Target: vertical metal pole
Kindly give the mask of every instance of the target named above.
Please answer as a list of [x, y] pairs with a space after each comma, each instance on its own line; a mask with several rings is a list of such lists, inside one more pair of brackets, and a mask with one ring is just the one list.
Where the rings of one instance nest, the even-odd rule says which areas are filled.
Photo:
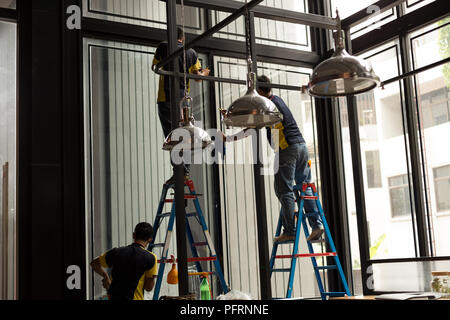
[[[426, 257], [430, 255], [430, 247], [427, 243], [427, 232], [429, 236], [427, 227], [426, 212], [427, 210], [424, 189], [426, 181], [422, 178], [422, 174], [426, 177], [421, 161], [420, 139], [418, 123], [418, 117], [415, 109], [414, 94], [414, 89], [411, 77], [406, 77], [403, 81], [404, 86], [405, 110], [407, 129], [411, 163], [412, 175], [407, 179], [412, 180], [414, 196], [414, 201], [413, 205], [416, 216], [418, 246], [420, 257]], [[402, 69], [404, 73], [412, 71], [412, 67], [409, 59], [410, 55], [410, 51], [406, 34], [400, 34], [400, 50], [402, 65]]]
[[[175, 199], [176, 221], [177, 247], [178, 266], [179, 292], [180, 297], [189, 293], [188, 284], [187, 248], [186, 233], [186, 217], [184, 195], [184, 170], [183, 165], [174, 165], [175, 183]], [[177, 39], [176, 4], [176, 0], [168, 0], [166, 8], [167, 12], [168, 53], [169, 55], [178, 49]], [[171, 111], [172, 129], [178, 128], [180, 115], [179, 105], [180, 97], [180, 81], [178, 77], [170, 77], [170, 91]], [[178, 58], [173, 60], [169, 64], [170, 71], [179, 71]]]
[[[260, 130], [257, 130], [256, 137], [253, 141], [256, 142], [256, 149], [254, 146], [252, 150], [256, 151], [254, 169], [255, 196], [257, 220], [258, 240], [259, 265], [260, 271], [261, 300], [268, 300], [272, 299], [272, 295], [270, 275], [269, 247], [268, 238], [267, 215], [266, 206], [264, 178], [262, 174], [261, 151], [261, 137]], [[253, 63], [253, 71], [257, 74], [256, 44], [255, 39], [254, 16], [254, 12], [249, 12], [248, 16], [249, 30], [248, 29], [249, 35], [251, 56]]]
[[8, 237], [8, 214], [9, 210], [8, 206], [9, 192], [9, 165], [7, 161], [3, 166], [2, 191], [2, 215], [3, 219], [2, 223], [3, 227], [2, 234], [3, 237], [2, 242], [2, 271], [2, 296], [4, 300], [8, 299]]
[[[371, 274], [370, 253], [369, 247], [370, 245], [369, 232], [367, 222], [367, 215], [365, 203], [365, 197], [363, 171], [362, 164], [358, 113], [356, 99], [357, 98], [353, 95], [347, 97], [347, 102], [350, 138], [351, 146], [355, 199], [357, 218], [359, 245], [360, 249], [361, 271], [363, 290], [364, 295], [368, 295], [374, 288], [369, 288], [368, 283], [369, 275]], [[352, 55], [351, 39], [350, 32], [347, 28], [345, 31], [345, 38], [347, 50]]]

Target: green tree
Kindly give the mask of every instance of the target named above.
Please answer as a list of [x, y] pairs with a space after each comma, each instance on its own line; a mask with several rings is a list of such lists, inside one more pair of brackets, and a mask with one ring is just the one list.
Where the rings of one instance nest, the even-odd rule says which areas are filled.
[[[444, 59], [448, 58], [450, 55], [450, 24], [445, 26], [444, 25], [450, 22], [450, 17], [446, 17], [448, 18], [443, 19], [438, 22], [438, 26], [443, 26], [439, 30], [439, 34], [438, 38], [439, 44], [439, 52], [440, 56]], [[446, 63], [443, 67], [442, 72], [448, 88], [450, 89], [450, 64]]]

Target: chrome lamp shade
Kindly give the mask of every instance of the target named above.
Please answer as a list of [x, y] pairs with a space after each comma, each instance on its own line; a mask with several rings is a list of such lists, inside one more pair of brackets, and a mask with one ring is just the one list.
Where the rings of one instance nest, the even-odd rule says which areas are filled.
[[229, 107], [224, 116], [223, 123], [228, 127], [257, 128], [261, 128], [271, 126], [283, 120], [281, 114], [278, 110], [273, 102], [265, 97], [259, 95], [255, 89], [256, 75], [252, 72], [249, 76], [249, 88], [246, 94], [233, 102]]
[[188, 124], [175, 129], [169, 135], [166, 139], [163, 146], [163, 150], [170, 151], [176, 146], [181, 149], [186, 150], [194, 150], [205, 149], [208, 145], [212, 143], [211, 137], [209, 135], [206, 131], [199, 127], [194, 126], [192, 122], [189, 122]]
[[375, 73], [369, 63], [362, 59], [349, 55], [344, 48], [338, 48], [332, 57], [323, 62], [316, 67], [313, 72], [312, 78], [309, 85], [308, 91], [311, 96], [322, 97], [347, 96], [367, 92], [377, 87], [380, 83], [380, 79]]
[[172, 131], [168, 136], [165, 141], [163, 146], [163, 150], [172, 151], [175, 146], [181, 150], [188, 150], [193, 151], [202, 150], [212, 143], [212, 140], [210, 136], [206, 131], [201, 128], [194, 125], [194, 119], [191, 112], [190, 104], [192, 100], [189, 96], [188, 98], [184, 98], [181, 102], [182, 110], [182, 119], [180, 122], [180, 126]]

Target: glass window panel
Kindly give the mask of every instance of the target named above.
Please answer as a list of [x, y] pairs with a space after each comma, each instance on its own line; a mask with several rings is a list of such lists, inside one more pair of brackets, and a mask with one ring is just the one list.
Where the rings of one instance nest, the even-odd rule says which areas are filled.
[[[83, 0], [83, 12], [84, 16], [119, 22], [124, 23], [142, 25], [142, 26], [165, 29], [167, 21], [166, 16], [166, 5], [165, 1], [153, 0]], [[185, 24], [187, 32], [200, 34], [204, 31], [204, 24], [203, 9], [185, 6]], [[177, 22], [181, 26], [181, 6], [177, 4]]]
[[[152, 61], [156, 48], [113, 42], [86, 39], [84, 43], [85, 79], [85, 89], [86, 171], [87, 206], [88, 218], [88, 257], [93, 258], [113, 247], [128, 245], [132, 239], [133, 229], [137, 223], [144, 221], [153, 224], [159, 203], [163, 184], [172, 174], [169, 152], [162, 152], [164, 138], [158, 115], [157, 99], [159, 76], [151, 71]], [[193, 164], [191, 168], [191, 175], [198, 193], [203, 194], [200, 204], [210, 229], [211, 235], [214, 239], [214, 214], [210, 192], [213, 188], [210, 168], [204, 164]], [[190, 93], [194, 100], [193, 111], [196, 120], [207, 129], [210, 124], [208, 83], [199, 83], [192, 81]], [[105, 294], [99, 277], [92, 277], [94, 281], [91, 285], [90, 297], [95, 299], [102, 298]], [[178, 286], [168, 286], [164, 280], [161, 295], [178, 295]], [[157, 235], [156, 243], [164, 242], [168, 219], [164, 219]], [[172, 235], [169, 253], [176, 256], [176, 233]], [[166, 204], [163, 212], [170, 212], [170, 204]], [[156, 248], [155, 253], [160, 258], [162, 249]], [[190, 202], [186, 210], [194, 210]], [[153, 293], [146, 294], [146, 298], [152, 298]], [[199, 59], [205, 60], [204, 55], [199, 55]], [[198, 230], [193, 229], [195, 239]], [[165, 277], [171, 268], [167, 267]], [[206, 256], [205, 252], [200, 251], [201, 255]]]
[[407, 0], [404, 4], [405, 8], [405, 12], [406, 14], [418, 9], [435, 1], [436, 0]]
[[15, 253], [17, 248], [16, 219], [17, 214], [16, 199], [16, 107], [17, 105], [16, 92], [17, 42], [17, 24], [0, 22], [0, 123], [0, 254], [0, 268], [2, 271], [0, 277], [0, 298], [5, 300], [14, 299], [16, 292], [15, 288], [16, 270], [16, 257]]
[[[352, 15], [361, 10], [366, 8], [368, 13], [375, 12], [379, 9], [374, 4], [379, 0], [365, 0], [359, 1], [337, 0], [331, 0], [332, 15], [334, 18], [335, 14], [336, 8], [339, 10], [339, 14], [342, 20]], [[373, 30], [381, 27], [382, 25], [394, 20], [397, 18], [397, 12], [396, 8], [393, 8], [384, 12], [369, 19], [350, 29], [352, 39], [356, 38], [364, 34]]]
[[[450, 155], [447, 138], [450, 134], [450, 64], [448, 63], [420, 73], [415, 76], [414, 80], [417, 108], [419, 134], [421, 145], [423, 173], [426, 187], [424, 191], [427, 196], [427, 214], [428, 226], [435, 255], [450, 255], [450, 236], [448, 232], [450, 225], [450, 210], [447, 199], [450, 199], [450, 190], [448, 186], [448, 178], [444, 178], [450, 164]], [[441, 60], [450, 56], [448, 44], [450, 35], [449, 17], [410, 34], [412, 52], [411, 57], [415, 69]]]
[[[309, 29], [307, 26], [296, 24], [255, 17], [255, 29], [256, 43], [261, 44], [301, 50], [311, 50]], [[245, 41], [245, 19], [242, 16], [214, 35], [215, 37], [233, 40]], [[271, 1], [265, 0], [261, 5], [266, 6], [301, 12], [306, 12], [306, 1], [281, 0]], [[230, 15], [230, 13], [216, 11], [212, 11], [211, 16], [213, 25], [218, 23]], [[245, 0], [238, 0], [241, 2], [245, 2]]]
[[4, 8], [15, 9], [16, 9], [16, 0], [0, 0], [0, 7]]
[[[384, 90], [380, 88], [357, 97], [362, 164], [364, 171], [366, 210], [369, 235], [370, 259], [378, 259], [415, 257], [413, 224], [411, 218], [411, 187], [408, 180], [408, 169], [405, 131], [404, 126], [401, 89], [398, 83], [387, 85]], [[400, 74], [398, 42], [390, 42], [378, 48], [366, 53], [362, 57], [370, 62], [381, 79], [387, 79]], [[343, 142], [350, 228], [356, 227], [356, 215], [350, 214], [356, 211], [355, 200], [353, 182], [350, 138], [348, 128], [343, 126]], [[366, 156], [376, 149], [379, 163], [379, 187], [372, 188], [373, 178], [371, 168], [374, 164], [375, 153], [368, 157]], [[342, 124], [347, 114], [346, 98], [340, 98], [339, 102], [341, 111]], [[359, 258], [359, 252], [354, 247], [358, 247], [357, 239], [351, 238], [353, 259]], [[363, 111], [369, 111], [373, 113], [368, 122]], [[350, 233], [355, 231], [351, 229]]]
[[[259, 297], [259, 274], [255, 201], [251, 137], [233, 144], [227, 144], [226, 151], [227, 155], [220, 169], [221, 196], [223, 225], [228, 226], [223, 232], [225, 248], [224, 257], [225, 272], [230, 275], [230, 283], [234, 289], [250, 293], [255, 297]], [[318, 184], [318, 160], [314, 109], [309, 96], [296, 91], [274, 89], [273, 93], [283, 98], [291, 110], [307, 142], [309, 153], [313, 168], [313, 178]], [[311, 70], [302, 68], [264, 63], [258, 63], [258, 74], [264, 74], [270, 77], [273, 83], [292, 85], [309, 82]], [[319, 295], [311, 264], [304, 260], [299, 259], [297, 270], [293, 296], [313, 297]], [[272, 237], [275, 233], [280, 211], [280, 205], [274, 191], [274, 176], [270, 174], [265, 176], [266, 203], [268, 218], [269, 247], [272, 247]], [[231, 77], [237, 79], [245, 80], [247, 75], [247, 66], [245, 60], [223, 57], [215, 57], [215, 75], [219, 77]], [[236, 99], [246, 93], [246, 86], [226, 83], [216, 83], [216, 106], [226, 108]], [[274, 274], [272, 282], [273, 296], [281, 296], [285, 295], [288, 279], [286, 274]], [[268, 143], [263, 143], [264, 154], [269, 157], [273, 152]], [[221, 124], [219, 128], [227, 134], [236, 133], [241, 129], [227, 129]], [[306, 241], [301, 239], [300, 251], [307, 252]], [[289, 249], [284, 246], [278, 251], [282, 254], [289, 254]], [[285, 268], [289, 267], [289, 261], [278, 261]], [[221, 123], [220, 114], [217, 112], [217, 122]], [[267, 141], [264, 130], [262, 136], [263, 141]]]

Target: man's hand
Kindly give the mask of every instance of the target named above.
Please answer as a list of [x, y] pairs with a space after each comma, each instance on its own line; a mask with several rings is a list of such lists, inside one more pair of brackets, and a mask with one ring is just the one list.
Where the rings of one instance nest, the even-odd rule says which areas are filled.
[[102, 280], [103, 287], [107, 290], [109, 290], [110, 284], [111, 286], [111, 281], [109, 277], [109, 276], [106, 275]]
[[210, 69], [206, 68], [203, 68], [205, 69], [201, 69], [199, 72], [199, 75], [204, 76], [209, 76], [210, 72]]
[[[210, 69], [206, 68], [204, 68], [199, 70], [198, 70], [194, 72], [194, 74], [202, 76], [209, 76], [210, 72]], [[195, 79], [196, 82], [200, 82], [203, 80], [199, 79]]]

